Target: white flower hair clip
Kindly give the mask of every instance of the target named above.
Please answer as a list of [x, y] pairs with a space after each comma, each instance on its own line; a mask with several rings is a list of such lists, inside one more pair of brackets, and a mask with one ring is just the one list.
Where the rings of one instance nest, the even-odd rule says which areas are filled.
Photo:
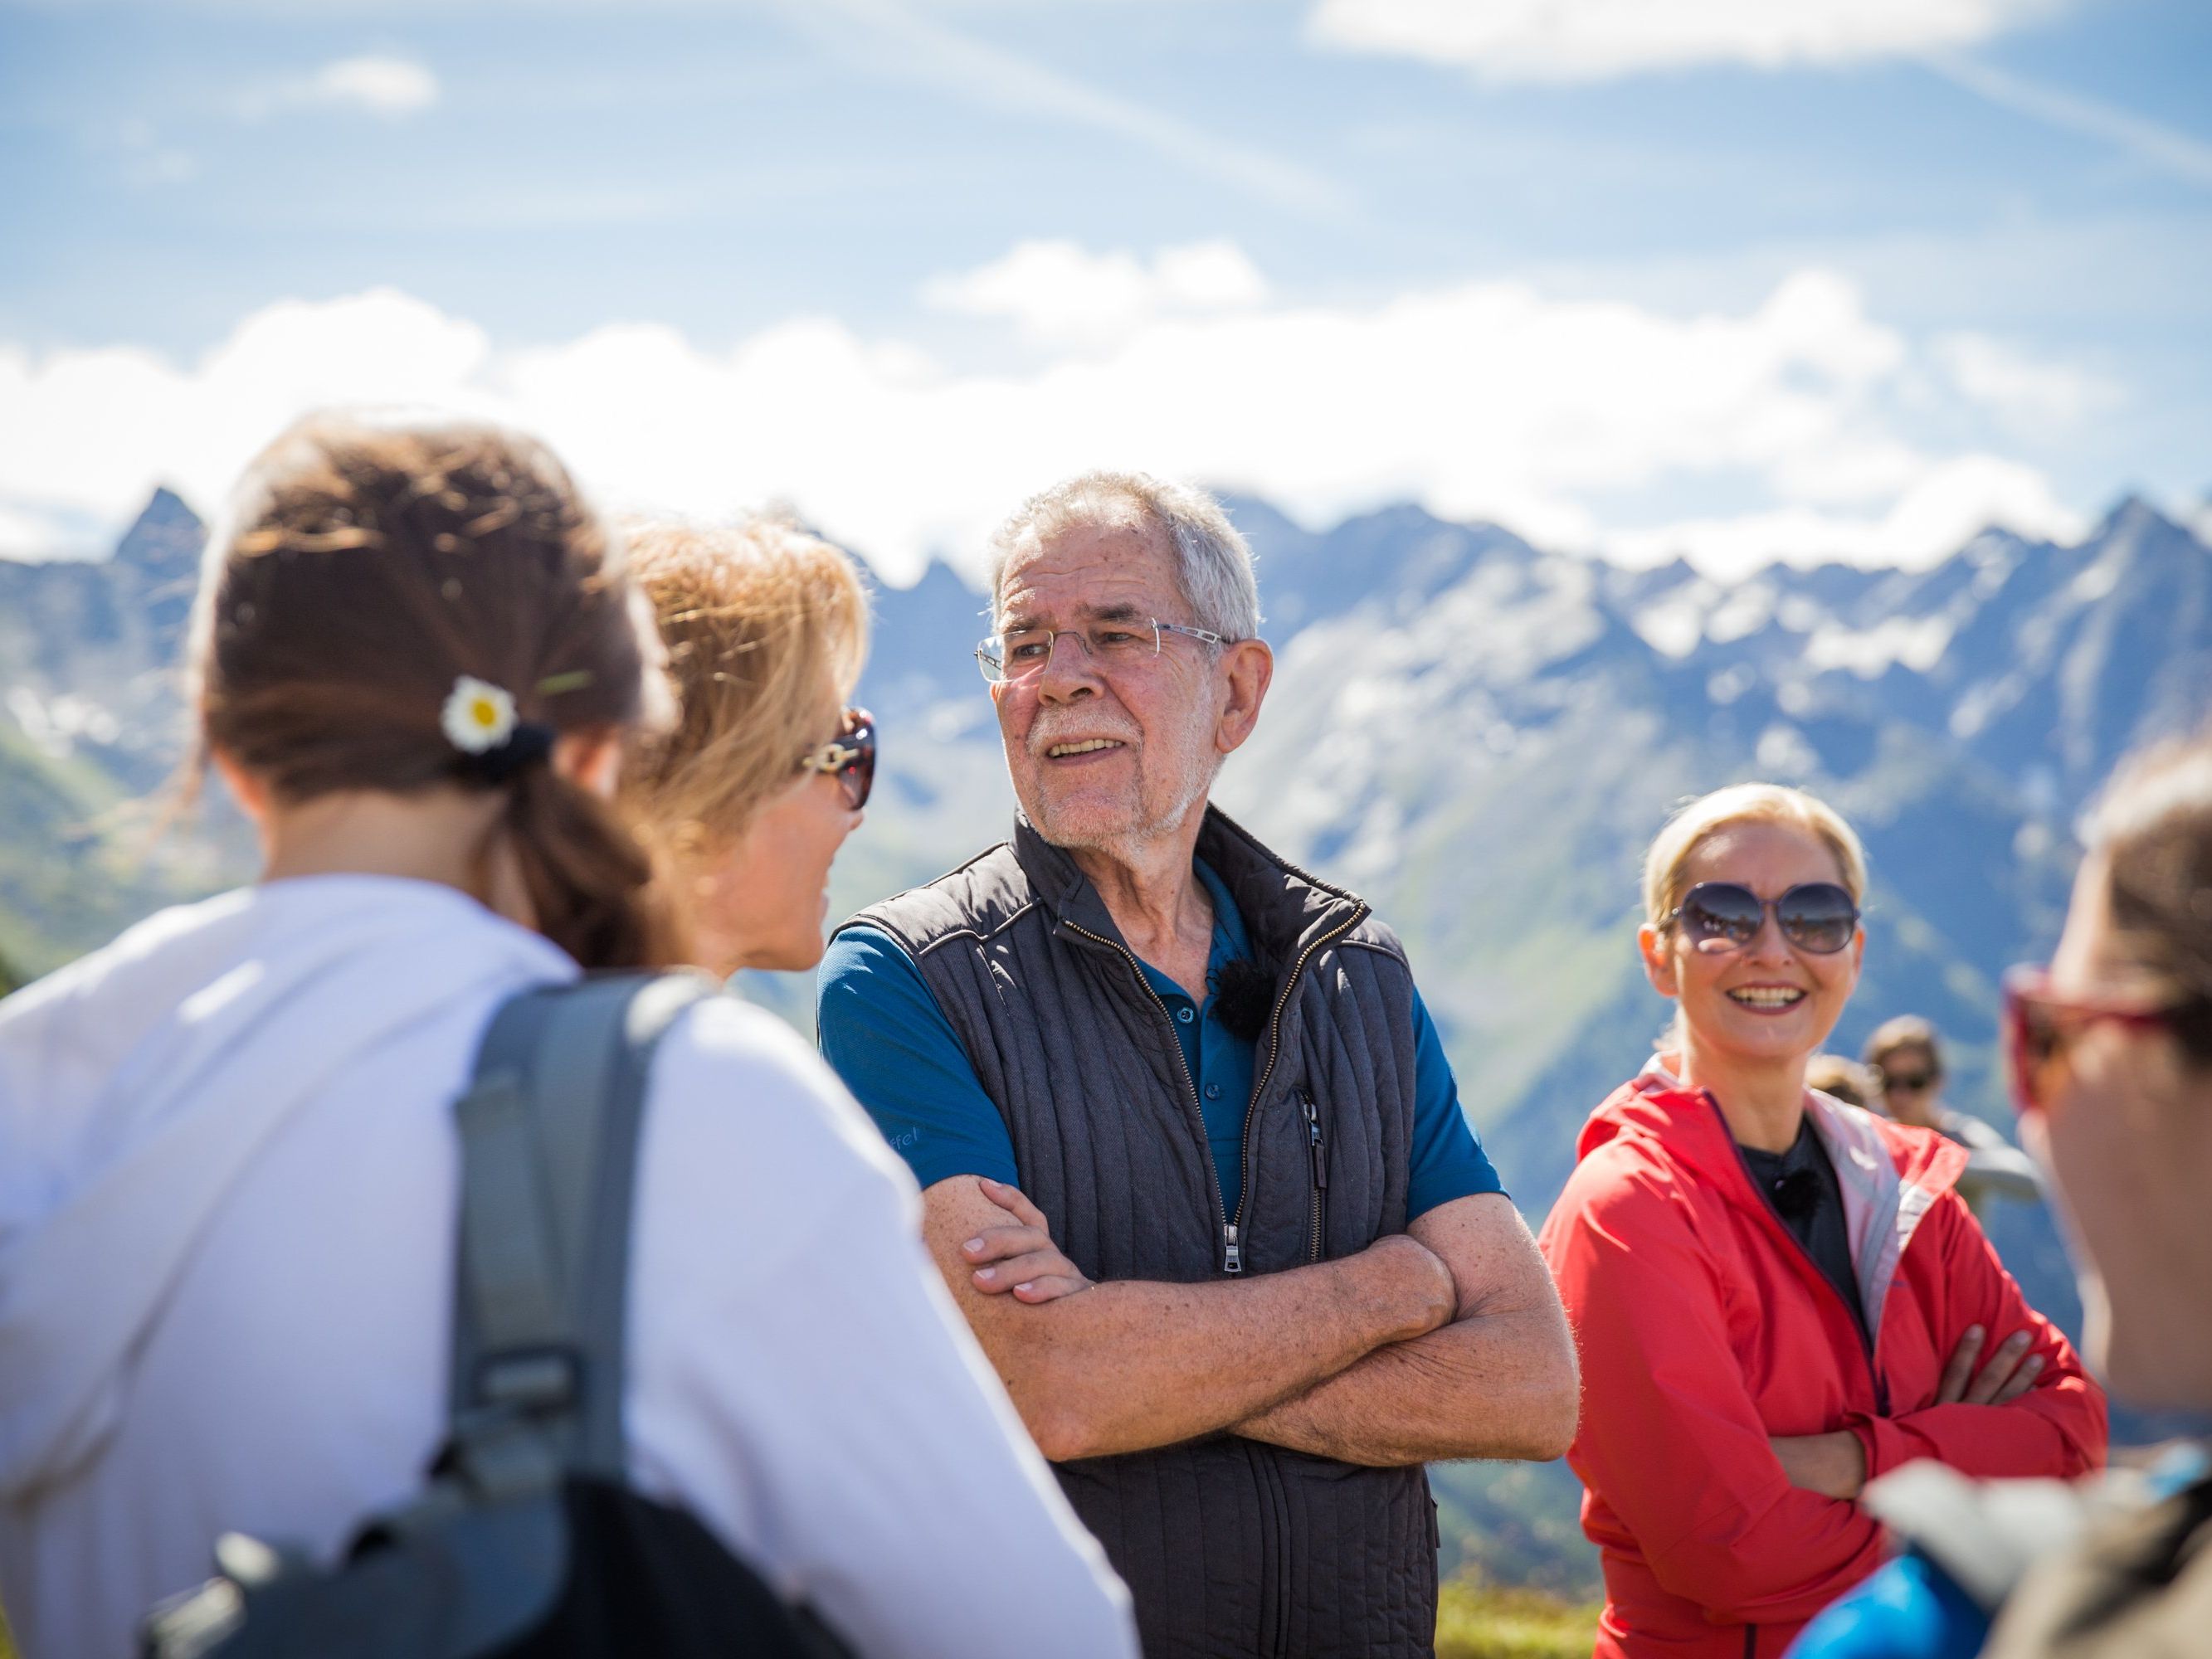
[[508, 741], [518, 722], [513, 696], [501, 687], [465, 674], [458, 677], [442, 709], [441, 725], [447, 739], [465, 753], [480, 757]]
[[519, 719], [513, 695], [497, 685], [465, 674], [458, 677], [441, 711], [441, 726], [446, 738], [461, 753], [465, 774], [484, 783], [501, 784], [526, 767], [551, 755], [556, 733], [551, 725]]

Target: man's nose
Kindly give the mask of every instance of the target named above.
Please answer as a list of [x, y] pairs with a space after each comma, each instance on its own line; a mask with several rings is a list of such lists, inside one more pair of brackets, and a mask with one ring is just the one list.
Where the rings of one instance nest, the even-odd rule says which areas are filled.
[[1054, 635], [1049, 643], [1046, 662], [1038, 673], [1037, 691], [1041, 699], [1055, 702], [1073, 701], [1085, 695], [1097, 695], [1101, 688], [1085, 638], [1079, 630], [1066, 630]]

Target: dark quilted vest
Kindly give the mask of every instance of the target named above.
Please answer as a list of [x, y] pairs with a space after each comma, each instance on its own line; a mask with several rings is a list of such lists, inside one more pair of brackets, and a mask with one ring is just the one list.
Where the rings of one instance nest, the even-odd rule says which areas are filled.
[[[885, 931], [911, 955], [1009, 1127], [1024, 1188], [1049, 1218], [1055, 1241], [1091, 1279], [1195, 1282], [1235, 1271], [1258, 1274], [1350, 1255], [1404, 1227], [1415, 1090], [1411, 975], [1399, 942], [1357, 898], [1289, 867], [1218, 811], [1208, 811], [1197, 850], [1233, 894], [1257, 954], [1275, 969], [1275, 1014], [1259, 1041], [1244, 1144], [1245, 1194], [1238, 1215], [1224, 1216], [1199, 1105], [1164, 1006], [1148, 988], [1099, 896], [1067, 856], [1018, 820], [1015, 838], [925, 887], [901, 894], [853, 919]], [[1435, 1515], [1421, 1468], [1370, 1469], [1222, 1434], [1157, 1450], [1058, 1465], [1064, 1491], [1133, 1590], [1147, 1656], [1404, 1656], [1431, 1653], [1437, 1599]]]

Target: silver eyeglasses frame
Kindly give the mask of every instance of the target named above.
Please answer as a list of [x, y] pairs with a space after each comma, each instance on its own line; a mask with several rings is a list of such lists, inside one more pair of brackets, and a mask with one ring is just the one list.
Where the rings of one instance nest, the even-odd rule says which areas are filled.
[[[1095, 664], [1101, 659], [1088, 636], [1095, 629], [1135, 629], [1135, 618], [1122, 621], [1097, 623], [1086, 629], [1063, 629], [1048, 632], [1046, 658], [1015, 674], [1005, 671], [1003, 635], [993, 634], [979, 643], [974, 653], [984, 679], [992, 684], [1009, 684], [1032, 677], [1047, 668], [1060, 636], [1073, 635], [1080, 640], [1086, 658]], [[1154, 633], [1152, 656], [1160, 654], [1163, 635], [1180, 635], [1218, 648], [1232, 642], [1218, 632], [1153, 618], [1144, 619]], [[1024, 630], [1024, 634], [1046, 632], [1046, 629]]]

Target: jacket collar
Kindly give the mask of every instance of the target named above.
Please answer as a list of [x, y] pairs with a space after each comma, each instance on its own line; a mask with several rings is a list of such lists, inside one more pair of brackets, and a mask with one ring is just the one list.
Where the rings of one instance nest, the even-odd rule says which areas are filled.
[[[1199, 835], [1195, 854], [1215, 872], [1233, 897], [1256, 953], [1272, 963], [1288, 963], [1320, 939], [1348, 930], [1368, 915], [1368, 906], [1354, 894], [1320, 880], [1281, 859], [1217, 807], [1208, 804]], [[1092, 935], [1127, 950], [1127, 946], [1099, 893], [1067, 850], [1046, 840], [1018, 810], [1011, 845], [1033, 892], [1054, 919], [1056, 934]]]
[[[1931, 1208], [1955, 1183], [1967, 1160], [1964, 1148], [1932, 1132], [1910, 1129], [1808, 1089], [1805, 1109], [1838, 1176], [1867, 1330], [1876, 1333], [1902, 1256]], [[1716, 1101], [1707, 1091], [1687, 1089], [1656, 1054], [1644, 1069], [1594, 1115], [1578, 1141], [1578, 1158], [1620, 1135], [1658, 1142], [1665, 1157], [1752, 1215], [1782, 1243], [1787, 1231], [1764, 1194], [1755, 1187]]]

